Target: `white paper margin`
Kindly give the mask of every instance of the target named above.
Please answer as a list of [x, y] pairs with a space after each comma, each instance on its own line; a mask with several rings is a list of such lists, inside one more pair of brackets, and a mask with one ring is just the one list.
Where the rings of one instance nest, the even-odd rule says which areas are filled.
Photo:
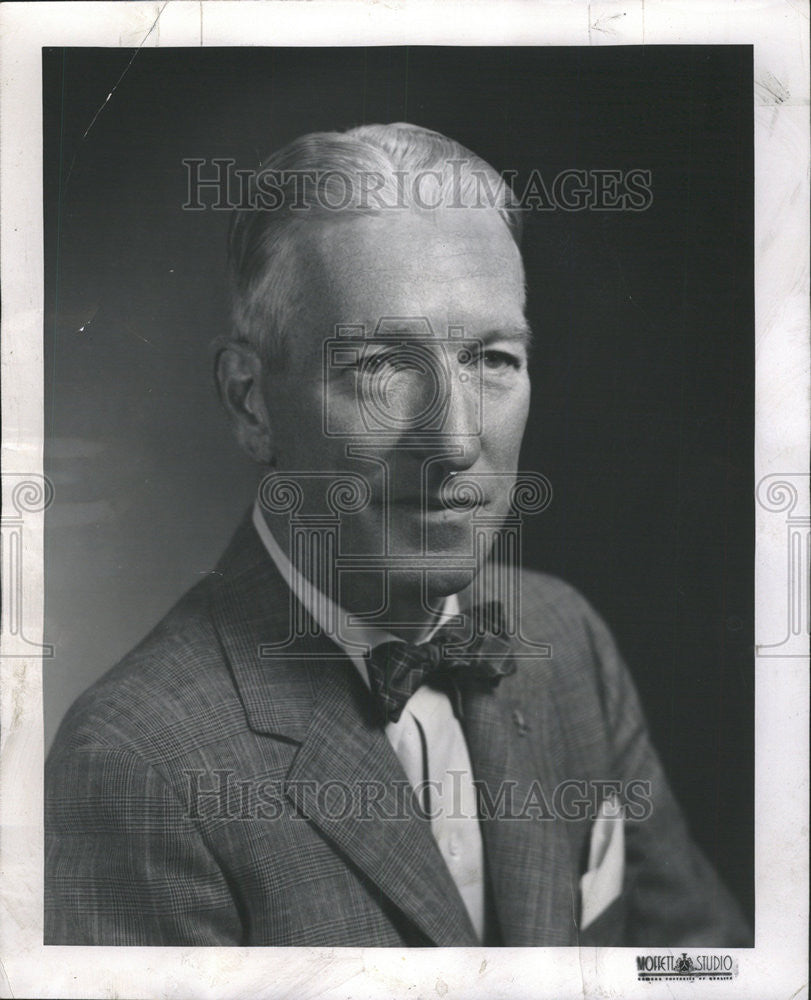
[[[3, 643], [0, 676], [0, 995], [19, 997], [206, 997], [439, 998], [701, 996], [788, 1000], [807, 995], [808, 859], [808, 663], [790, 642], [780, 646], [789, 604], [794, 600], [807, 630], [808, 584], [788, 570], [787, 536], [809, 539], [808, 506], [792, 508], [782, 478], [802, 491], [809, 448], [809, 94], [808, 4], [799, 0], [641, 0], [523, 2], [389, 2], [174, 1], [167, 3], [20, 3], [0, 6], [0, 245], [2, 272]], [[41, 46], [359, 45], [418, 44], [750, 44], [754, 45], [756, 189], [756, 482], [763, 483], [765, 501], [757, 505], [756, 634], [760, 652], [756, 664], [756, 948], [734, 952], [740, 973], [732, 982], [638, 983], [635, 958], [643, 949], [197, 949], [42, 947], [42, 789], [43, 773], [42, 660], [8, 655], [14, 584], [11, 561], [12, 486], [42, 471], [43, 393], [42, 346], [43, 316]], [[42, 515], [26, 512], [24, 570], [20, 597], [27, 640], [42, 640]]]

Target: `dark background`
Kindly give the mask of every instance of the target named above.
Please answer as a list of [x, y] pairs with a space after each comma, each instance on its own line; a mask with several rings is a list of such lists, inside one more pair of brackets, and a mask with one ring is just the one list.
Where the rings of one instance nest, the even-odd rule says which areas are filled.
[[524, 250], [536, 347], [532, 363], [533, 399], [521, 467], [546, 473], [554, 487], [553, 506], [526, 526], [525, 562], [577, 585], [611, 624], [638, 684], [655, 741], [696, 837], [750, 913], [753, 905], [753, 184], [751, 47], [730, 46], [575, 48], [163, 49], [44, 50], [46, 469], [57, 490], [46, 523], [46, 638], [56, 649], [46, 668], [45, 705], [47, 740], [75, 696], [138, 641], [183, 591], [211, 568], [251, 498], [254, 470], [233, 445], [213, 393], [208, 344], [227, 328], [224, 252], [227, 212], [185, 212], [186, 157], [229, 157], [246, 169], [299, 133], [405, 119], [450, 134], [501, 170], [540, 171], [547, 183], [563, 168], [651, 170], [653, 205], [645, 212], [536, 213], [528, 219]]

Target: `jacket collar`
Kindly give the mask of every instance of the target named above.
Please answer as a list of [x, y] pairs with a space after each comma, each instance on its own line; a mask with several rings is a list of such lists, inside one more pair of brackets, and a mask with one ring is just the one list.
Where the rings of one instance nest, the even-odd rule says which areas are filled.
[[[215, 571], [217, 578], [211, 603], [211, 613], [245, 711], [249, 727], [257, 732], [301, 743], [307, 732], [317, 694], [317, 672], [312, 665], [344, 658], [327, 638], [316, 634], [301, 605], [297, 602], [264, 549], [248, 516], [243, 521]], [[293, 634], [293, 624], [304, 624], [301, 635]]]

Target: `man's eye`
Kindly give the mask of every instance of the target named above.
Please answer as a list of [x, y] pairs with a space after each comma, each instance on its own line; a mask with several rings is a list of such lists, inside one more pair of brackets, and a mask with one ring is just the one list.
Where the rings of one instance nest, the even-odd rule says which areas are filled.
[[481, 355], [483, 367], [488, 370], [497, 371], [507, 368], [520, 369], [521, 365], [521, 361], [519, 357], [508, 352], [497, 350], [487, 350]]

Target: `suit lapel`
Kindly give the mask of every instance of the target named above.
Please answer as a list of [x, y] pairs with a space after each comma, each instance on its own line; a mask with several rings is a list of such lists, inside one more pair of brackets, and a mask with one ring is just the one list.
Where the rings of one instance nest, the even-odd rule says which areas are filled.
[[[480, 787], [480, 800], [485, 811], [481, 822], [490, 878], [503, 942], [507, 946], [562, 946], [574, 943], [577, 896], [571, 885], [570, 847], [562, 821], [551, 816], [552, 792], [561, 779], [555, 774], [551, 753], [533, 754], [531, 741], [516, 727], [509, 699], [510, 678], [495, 691], [470, 691], [464, 699], [465, 731], [474, 776]], [[545, 743], [551, 752], [555, 736], [554, 718], [532, 720], [541, 726]], [[495, 818], [486, 818], [487, 805], [495, 806]], [[503, 810], [499, 819], [499, 796], [505, 794]]]
[[[367, 692], [351, 664], [322, 668], [315, 708], [308, 731], [288, 775], [287, 794], [298, 807], [434, 944], [443, 946], [476, 945], [478, 941], [461, 898], [432, 835], [429, 823], [415, 814], [411, 790], [401, 766], [383, 731], [371, 722]], [[334, 805], [313, 790], [326, 790], [329, 781], [337, 796]], [[347, 792], [351, 797], [351, 811], [347, 817]]]
[[[354, 666], [326, 636], [315, 634], [296, 636], [283, 648], [278, 647], [288, 636], [291, 618], [291, 594], [247, 519], [217, 569], [220, 576], [211, 605], [213, 617], [252, 731], [301, 744], [286, 778], [285, 794], [331, 843], [437, 946], [474, 945], [478, 942], [464, 905], [432, 835], [429, 823], [416, 814], [407, 778], [383, 731], [371, 719], [369, 695]], [[259, 656], [260, 645], [276, 643], [277, 649], [271, 657]]]

